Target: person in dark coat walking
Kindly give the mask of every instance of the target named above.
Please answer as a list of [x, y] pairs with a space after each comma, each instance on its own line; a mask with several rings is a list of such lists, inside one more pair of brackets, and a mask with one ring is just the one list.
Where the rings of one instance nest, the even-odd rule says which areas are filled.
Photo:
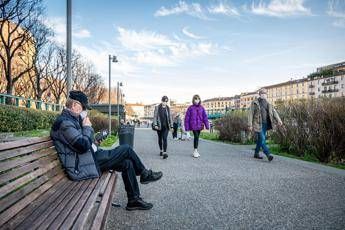
[[178, 140], [177, 135], [178, 130], [181, 126], [181, 121], [180, 114], [178, 114], [174, 117], [173, 122], [173, 138], [174, 140]]
[[199, 95], [194, 95], [192, 100], [192, 104], [187, 110], [185, 117], [185, 130], [188, 131], [193, 131], [194, 139], [194, 151], [192, 155], [192, 156], [196, 158], [200, 157], [200, 155], [198, 151], [198, 146], [200, 133], [204, 128], [209, 129], [209, 125], [208, 118], [206, 112], [204, 108], [201, 104], [201, 100]]
[[164, 159], [168, 158], [167, 149], [167, 139], [169, 131], [173, 128], [172, 125], [172, 119], [169, 106], [167, 105], [168, 101], [168, 97], [167, 96], [163, 96], [161, 102], [158, 106], [155, 107], [154, 113], [153, 124], [154, 130], [157, 130], [159, 149], [160, 147], [160, 156], [163, 156], [163, 160]]
[[116, 148], [109, 150], [100, 150], [94, 143], [94, 131], [86, 110], [89, 109], [87, 96], [82, 91], [71, 91], [66, 103], [66, 107], [57, 118], [54, 123], [51, 130], [51, 137], [58, 154], [60, 161], [66, 173], [71, 180], [82, 180], [99, 177], [102, 171], [114, 170], [122, 172], [122, 176], [127, 194], [128, 200], [126, 210], [147, 210], [153, 208], [152, 204], [144, 201], [140, 196], [139, 187], [136, 176], [140, 176], [140, 183], [145, 184], [158, 180], [163, 176], [162, 172], [154, 172], [145, 167], [136, 153], [129, 145], [121, 145]]

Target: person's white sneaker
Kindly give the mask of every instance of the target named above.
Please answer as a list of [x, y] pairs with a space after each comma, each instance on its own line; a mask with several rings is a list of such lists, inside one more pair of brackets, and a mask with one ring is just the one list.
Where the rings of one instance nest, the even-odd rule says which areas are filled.
[[200, 155], [197, 150], [198, 149], [195, 149], [192, 156], [196, 158], [200, 157]]

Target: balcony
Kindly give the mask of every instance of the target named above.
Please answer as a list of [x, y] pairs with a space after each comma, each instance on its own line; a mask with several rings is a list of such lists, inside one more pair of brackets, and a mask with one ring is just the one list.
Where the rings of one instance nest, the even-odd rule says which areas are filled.
[[327, 82], [323, 82], [322, 85], [323, 86], [330, 85], [337, 84], [340, 82], [336, 81], [331, 81]]
[[337, 89], [329, 89], [327, 90], [322, 90], [322, 93], [330, 93], [336, 92], [340, 91]]

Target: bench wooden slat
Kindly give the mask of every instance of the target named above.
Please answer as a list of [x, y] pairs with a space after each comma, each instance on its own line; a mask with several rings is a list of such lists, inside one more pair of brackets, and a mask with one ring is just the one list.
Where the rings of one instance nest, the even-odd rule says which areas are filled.
[[99, 182], [100, 179], [98, 177], [97, 179], [93, 179], [88, 187], [82, 195], [81, 197], [71, 211], [68, 216], [64, 221], [61, 226], [62, 226], [66, 229], [71, 229], [73, 225], [78, 217], [82, 209], [89, 197], [92, 192], [95, 188], [95, 187]]
[[49, 203], [53, 202], [60, 193], [62, 191], [69, 186], [72, 182], [68, 180], [65, 176], [62, 176], [61, 180], [58, 181], [50, 188], [44, 193], [36, 199], [32, 201], [29, 205], [22, 210], [13, 218], [6, 224], [6, 228], [15, 229], [26, 219], [28, 219], [31, 215], [35, 215], [42, 212], [42, 208], [43, 204]]
[[70, 213], [75, 206], [81, 198], [84, 193], [85, 193], [92, 182], [94, 180], [87, 180], [82, 186], [79, 190], [75, 195], [68, 203], [64, 208], [62, 212], [59, 213], [59, 214], [49, 226], [48, 229], [52, 229], [53, 230], [61, 228], [61, 226], [63, 222], [71, 213]]
[[0, 163], [0, 172], [4, 172], [5, 171], [22, 165], [28, 162], [33, 161], [40, 158], [53, 153], [56, 153], [56, 150], [53, 148], [48, 148], [50, 149], [45, 149], [41, 151], [33, 153], [29, 155], [22, 157], [18, 158], [18, 159], [1, 162]]
[[2, 213], [0, 215], [0, 226], [1, 226], [9, 220], [15, 215], [29, 204], [46, 191], [50, 188], [58, 181], [63, 178], [63, 174], [60, 174], [56, 176], [51, 180], [50, 180], [31, 193], [23, 199], [18, 202]]
[[69, 185], [63, 189], [61, 189], [56, 192], [57, 196], [54, 196], [55, 199], [51, 201], [47, 201], [42, 204], [36, 212], [36, 210], [26, 219], [15, 229], [20, 230], [25, 230], [31, 228], [31, 229], [35, 229], [43, 222], [45, 218], [47, 218], [49, 214], [53, 212], [56, 207], [69, 195], [70, 192], [74, 190], [74, 188], [79, 186], [78, 183], [72, 182]]
[[[35, 229], [47, 229], [52, 221], [56, 218], [61, 211], [65, 211], [64, 208], [71, 200], [81, 187], [86, 181], [82, 181], [78, 182], [73, 182], [74, 186], [64, 191], [64, 196], [60, 196], [59, 199], [56, 200], [53, 205], [51, 205], [46, 209], [44, 213], [37, 218], [34, 223], [29, 223], [28, 227]], [[27, 229], [29, 228], [25, 228], [23, 229]]]
[[0, 213], [7, 208], [15, 203], [26, 195], [28, 194], [40, 186], [51, 178], [58, 174], [63, 174], [63, 172], [60, 166], [56, 166], [56, 167], [49, 171], [45, 174], [37, 179], [26, 185], [15, 192], [9, 195], [4, 199], [0, 199]]
[[52, 141], [48, 141], [46, 142], [38, 143], [36, 144], [21, 148], [17, 148], [4, 151], [0, 152], [0, 161], [12, 158], [18, 156], [19, 156], [35, 151], [45, 148], [48, 148], [53, 146], [53, 142]]
[[78, 218], [74, 224], [72, 229], [75, 229], [80, 230], [85, 229], [85, 225], [87, 221], [93, 207], [96, 201], [100, 191], [101, 187], [104, 182], [107, 175], [105, 172], [100, 179], [99, 179], [97, 184], [91, 194], [86, 203], [82, 209]]
[[[50, 137], [43, 137], [39, 138], [29, 138], [11, 142], [4, 143], [0, 143], [0, 229], [57, 229], [61, 228], [66, 229], [83, 229], [88, 228], [98, 229], [103, 228], [113, 198], [117, 175], [115, 172], [113, 174], [108, 172], [103, 173], [100, 178], [75, 182], [70, 181], [66, 176], [61, 167], [56, 150]], [[99, 199], [101, 203], [96, 203]]]
[[106, 218], [105, 218], [107, 215], [113, 198], [117, 175], [114, 171], [111, 175], [111, 176], [110, 180], [102, 197], [102, 200], [99, 206], [96, 216], [94, 220], [91, 228], [92, 230], [96, 230], [103, 229], [104, 227], [105, 222]]
[[104, 193], [108, 184], [112, 174], [111, 173], [107, 173], [107, 175], [104, 182], [103, 183], [103, 184], [100, 191], [99, 196], [103, 196]]
[[41, 158], [38, 160], [28, 164], [24, 165], [19, 168], [14, 169], [8, 172], [4, 173], [0, 175], [0, 185], [16, 178], [35, 169], [36, 168], [49, 163], [50, 162], [57, 159], [57, 156], [52, 154], [45, 157]]
[[5, 196], [9, 193], [11, 192], [18, 187], [23, 185], [28, 182], [45, 173], [49, 170], [53, 168], [58, 165], [59, 165], [59, 161], [57, 160], [56, 160], [52, 162], [43, 167], [40, 168], [12, 182], [11, 182], [0, 188], [0, 198], [4, 197]]
[[33, 144], [42, 142], [51, 140], [49, 136], [47, 137], [36, 137], [23, 139], [21, 140], [8, 142], [0, 143], [0, 151], [16, 148], [17, 148]]

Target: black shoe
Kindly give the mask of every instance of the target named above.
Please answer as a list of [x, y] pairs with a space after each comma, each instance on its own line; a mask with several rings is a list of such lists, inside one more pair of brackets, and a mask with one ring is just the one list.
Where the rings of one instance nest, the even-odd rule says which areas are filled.
[[259, 159], [263, 159], [263, 157], [258, 154], [254, 154], [254, 158]]
[[160, 156], [163, 156], [163, 152], [160, 152]]
[[163, 173], [161, 172], [154, 172], [151, 170], [145, 170], [147, 171], [143, 172], [140, 178], [140, 183], [143, 184], [148, 184], [148, 183], [156, 181], [160, 179], [163, 175]]
[[168, 154], [164, 153], [163, 155], [163, 159], [167, 159], [168, 158]]
[[137, 210], [148, 210], [152, 208], [153, 206], [153, 204], [152, 204], [144, 201], [140, 198], [137, 199], [133, 201], [128, 202], [126, 208], [126, 210], [130, 211]]
[[268, 159], [270, 163], [273, 159], [273, 156], [272, 155], [268, 155]]

